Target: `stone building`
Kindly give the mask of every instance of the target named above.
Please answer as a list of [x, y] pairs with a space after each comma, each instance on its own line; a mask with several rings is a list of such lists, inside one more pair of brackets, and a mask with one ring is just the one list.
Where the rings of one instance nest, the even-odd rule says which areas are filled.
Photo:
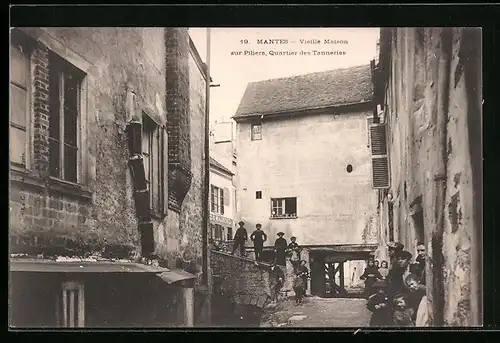
[[191, 326], [204, 321], [203, 310], [208, 294], [207, 254], [203, 249], [203, 180], [205, 96], [207, 70], [185, 28], [23, 28], [12, 30], [11, 43], [10, 104], [10, 266], [10, 325], [18, 327], [44, 327], [48, 326], [95, 327]]
[[305, 248], [302, 257], [310, 264], [312, 292], [319, 295], [342, 292], [345, 285], [357, 284], [365, 262], [343, 263], [352, 260], [363, 261], [377, 244], [377, 197], [371, 186], [370, 170], [370, 151], [368, 145], [368, 123], [372, 114], [372, 89], [370, 65], [366, 65], [278, 79], [249, 83], [233, 119], [237, 122], [236, 148], [238, 155], [237, 177], [238, 215], [251, 230], [258, 222], [269, 236], [265, 246], [273, 245], [278, 232], [282, 231], [289, 242], [291, 236], [297, 237], [297, 243]]
[[381, 161], [374, 181], [379, 187], [379, 210], [381, 221], [381, 256], [387, 253], [383, 249], [387, 241], [400, 241], [414, 256], [417, 241], [424, 242], [427, 252], [427, 268], [426, 272], [427, 294], [431, 302], [433, 326], [474, 326], [482, 324], [482, 219], [481, 100], [481, 33], [478, 29], [436, 28], [381, 29], [379, 62], [374, 69], [375, 101], [379, 108], [376, 123], [373, 129], [376, 158]]

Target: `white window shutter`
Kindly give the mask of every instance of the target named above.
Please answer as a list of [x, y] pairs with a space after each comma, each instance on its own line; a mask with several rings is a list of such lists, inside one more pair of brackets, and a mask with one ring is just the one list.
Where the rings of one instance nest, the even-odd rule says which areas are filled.
[[370, 124], [370, 146], [372, 158], [372, 187], [375, 189], [384, 189], [389, 188], [390, 184], [388, 155], [387, 150], [387, 139], [386, 124]]
[[224, 204], [225, 206], [229, 206], [230, 204], [230, 199], [231, 197], [230, 192], [228, 188], [224, 188], [223, 190]]
[[370, 144], [370, 133], [371, 125], [372, 125], [374, 121], [373, 117], [368, 117], [367, 120], [367, 137], [368, 141], [367, 145], [369, 148]]

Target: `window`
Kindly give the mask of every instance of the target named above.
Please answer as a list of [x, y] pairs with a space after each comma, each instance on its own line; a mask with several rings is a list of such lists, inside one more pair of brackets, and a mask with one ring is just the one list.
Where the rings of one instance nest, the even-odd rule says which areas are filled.
[[233, 231], [232, 227], [227, 227], [227, 239], [228, 241], [232, 241], [233, 239]]
[[262, 191], [256, 191], [256, 199], [262, 199]]
[[81, 86], [83, 79], [83, 73], [61, 58], [53, 53], [50, 53], [49, 58], [49, 153], [50, 175], [57, 178], [71, 182], [77, 183], [78, 179], [80, 134], [80, 108]]
[[84, 288], [83, 283], [77, 282], [64, 282], [62, 286], [62, 293], [59, 299], [58, 314], [58, 322], [61, 327], [84, 327], [85, 323], [85, 311]]
[[211, 224], [211, 238], [215, 241], [223, 241], [224, 233], [224, 227], [218, 224]]
[[157, 216], [161, 213], [164, 196], [162, 192], [161, 182], [164, 170], [164, 166], [162, 152], [162, 148], [160, 133], [160, 127], [150, 117], [143, 113], [142, 140], [142, 152], [146, 182], [149, 192], [150, 199], [149, 200], [151, 212]]
[[223, 189], [220, 188], [213, 185], [211, 185], [211, 211], [215, 213], [218, 213], [222, 215], [224, 214], [224, 193]]
[[10, 138], [10, 159], [11, 165], [23, 168], [27, 168], [27, 153], [29, 148], [29, 144], [30, 96], [29, 98], [30, 90], [29, 83], [30, 77], [30, 57], [26, 50], [23, 46], [13, 42], [10, 47], [11, 58], [10, 69], [10, 130], [9, 134]]
[[297, 201], [296, 197], [291, 197], [289, 198], [277, 198], [271, 199], [271, 218], [297, 218]]
[[261, 124], [252, 124], [251, 129], [251, 139], [254, 140], [260, 140], [262, 139], [261, 128]]

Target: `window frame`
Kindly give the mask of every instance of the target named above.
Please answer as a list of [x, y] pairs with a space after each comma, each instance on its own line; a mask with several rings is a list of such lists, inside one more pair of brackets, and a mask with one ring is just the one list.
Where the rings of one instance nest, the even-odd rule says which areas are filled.
[[[271, 208], [270, 219], [293, 219], [298, 218], [297, 213], [297, 197], [282, 197], [280, 198], [271, 198], [270, 201]], [[295, 201], [295, 212], [293, 213], [287, 213], [286, 210], [286, 204], [287, 200], [291, 200], [292, 199], [296, 200]], [[281, 209], [281, 214], [275, 213], [272, 212], [279, 212], [278, 209]]]
[[[165, 196], [162, 191], [162, 187], [161, 182], [165, 167], [162, 158], [164, 154], [164, 147], [161, 142], [160, 131], [161, 126], [153, 117], [143, 110], [142, 113], [142, 125], [141, 146], [141, 150], [144, 160], [145, 158], [144, 144], [145, 132], [148, 137], [148, 147], [149, 151], [147, 152], [148, 166], [148, 173], [145, 174], [147, 186], [149, 191], [150, 210], [154, 217], [159, 218], [163, 218], [162, 209], [164, 206]], [[156, 175], [154, 173], [157, 166]], [[149, 129], [146, 131], [146, 127]], [[156, 197], [157, 203], [155, 200]]]
[[[81, 146], [84, 139], [84, 132], [86, 128], [84, 117], [86, 110], [86, 83], [87, 73], [74, 65], [64, 57], [49, 49], [49, 62], [48, 67], [49, 71], [49, 75], [57, 71], [58, 99], [59, 133], [57, 139], [51, 136], [50, 119], [52, 114], [50, 110], [50, 99], [49, 103], [49, 174], [51, 178], [67, 183], [74, 184], [83, 184], [85, 179], [83, 170], [85, 170], [84, 155], [83, 157], [85, 147]], [[75, 140], [76, 158], [75, 181], [69, 180], [65, 172], [65, 157], [64, 152], [67, 145], [64, 128], [64, 122], [66, 117], [65, 102], [66, 98], [65, 89], [65, 74], [70, 74], [77, 79], [76, 102], [76, 135]], [[52, 141], [57, 141], [59, 146], [58, 175], [52, 175], [51, 164], [54, 163], [50, 156], [50, 146]], [[49, 98], [54, 95], [55, 90], [52, 89], [49, 79]]]
[[216, 186], [212, 184], [210, 186], [210, 212], [215, 213], [220, 215], [224, 215], [224, 200], [225, 202], [224, 193], [224, 189], [221, 187]]
[[[9, 71], [9, 163], [10, 169], [25, 171], [30, 171], [32, 167], [33, 145], [33, 127], [32, 129], [33, 121], [33, 84], [32, 80], [33, 74], [33, 66], [32, 59], [33, 47], [31, 46], [20, 37], [18, 32], [13, 31], [10, 38], [9, 51], [9, 67], [11, 66], [13, 58], [12, 55], [12, 49], [19, 49], [19, 52], [24, 55], [27, 61], [26, 70], [26, 89], [21, 85], [11, 80], [11, 74]], [[26, 92], [25, 115], [25, 126], [23, 127], [11, 121], [12, 115], [11, 93], [10, 88], [12, 85], [22, 89]], [[25, 131], [24, 164], [11, 161], [10, 136], [10, 132], [11, 128]]]
[[[254, 141], [258, 140], [262, 140], [262, 124], [260, 123], [252, 123], [251, 126], [251, 140]], [[254, 128], [257, 128], [255, 127], [259, 127], [259, 132], [257, 133], [255, 133]]]
[[[64, 281], [61, 285], [61, 292], [58, 297], [58, 303], [56, 309], [56, 316], [59, 327], [77, 328], [81, 328], [85, 327], [85, 296], [84, 283], [80, 281]], [[78, 296], [78, 301], [75, 305], [74, 300], [75, 302], [74, 292], [77, 292]], [[70, 310], [73, 309], [72, 313], [68, 313], [68, 301]], [[67, 296], [69, 291], [70, 296], [68, 300]], [[71, 299], [73, 299], [73, 303], [71, 303]]]

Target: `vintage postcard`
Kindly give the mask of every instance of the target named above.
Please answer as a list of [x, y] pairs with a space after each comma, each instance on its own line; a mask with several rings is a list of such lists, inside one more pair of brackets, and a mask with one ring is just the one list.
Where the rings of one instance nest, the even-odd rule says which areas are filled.
[[10, 262], [9, 325], [11, 329], [40, 328], [179, 328], [240, 327], [293, 329], [297, 328], [444, 327], [483, 326], [482, 263], [482, 36], [479, 28], [318, 28], [122, 27], [17, 27], [10, 30], [10, 151], [9, 235]]

